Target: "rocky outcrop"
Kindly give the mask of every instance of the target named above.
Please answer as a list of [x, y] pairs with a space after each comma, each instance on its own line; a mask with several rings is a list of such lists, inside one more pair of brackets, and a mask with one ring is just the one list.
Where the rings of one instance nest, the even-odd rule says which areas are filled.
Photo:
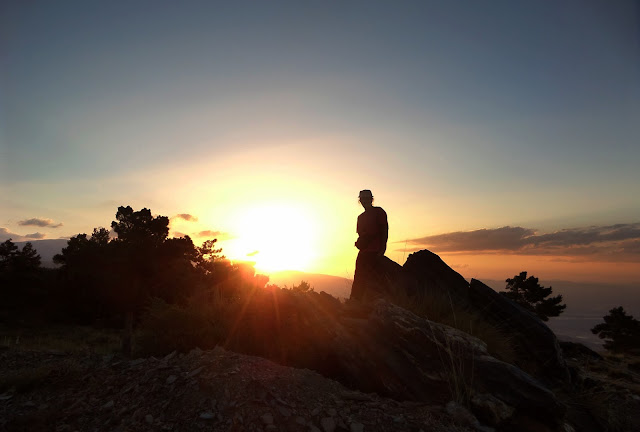
[[[479, 411], [483, 417], [502, 426], [509, 425], [509, 430], [517, 430], [517, 424], [527, 424], [541, 418], [550, 431], [561, 425], [565, 409], [551, 392], [530, 376], [514, 366], [497, 360], [489, 355], [482, 341], [456, 329], [421, 318], [384, 300], [378, 300], [367, 319], [342, 319], [343, 328], [337, 327], [334, 352], [342, 378], [350, 385], [364, 391], [371, 391], [398, 399], [442, 404], [452, 399], [466, 399], [474, 395], [492, 395], [484, 398], [492, 403], [478, 403]], [[495, 414], [486, 414], [492, 409]]]
[[[557, 338], [551, 329], [536, 316], [509, 299], [474, 278], [470, 284], [458, 273], [452, 269], [437, 255], [427, 250], [421, 250], [410, 255], [401, 270], [394, 269], [389, 271], [388, 279], [393, 281], [394, 287], [398, 287], [410, 296], [421, 295], [431, 299], [444, 299], [446, 304], [452, 303], [451, 314], [454, 308], [466, 310], [497, 327], [512, 340], [517, 358], [516, 365], [548, 385], [570, 382], [570, 374], [567, 368]], [[393, 269], [389, 264], [384, 268]]]
[[427, 250], [421, 250], [421, 251], [410, 254], [402, 268], [402, 273], [399, 278], [400, 282], [409, 295], [421, 293], [431, 297], [446, 297], [451, 299], [456, 305], [465, 306], [468, 304], [468, 282], [458, 273], [452, 269], [437, 255]]
[[570, 374], [560, 348], [558, 340], [553, 331], [536, 316], [478, 280], [472, 279], [468, 291], [471, 310], [485, 320], [499, 327], [510, 337], [516, 349], [518, 366], [540, 379], [548, 383], [566, 383], [570, 381]]

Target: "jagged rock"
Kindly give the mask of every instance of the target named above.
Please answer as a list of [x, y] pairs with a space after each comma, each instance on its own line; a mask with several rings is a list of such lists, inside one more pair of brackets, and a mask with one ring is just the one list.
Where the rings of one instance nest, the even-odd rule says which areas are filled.
[[364, 425], [361, 423], [354, 422], [350, 424], [350, 432], [363, 432], [364, 430]]
[[465, 407], [453, 401], [449, 401], [445, 406], [445, 411], [451, 416], [454, 421], [459, 424], [476, 428], [481, 425], [480, 424], [477, 418]]
[[437, 255], [427, 250], [421, 250], [421, 251], [410, 254], [402, 268], [400, 282], [409, 295], [418, 293], [422, 293], [430, 297], [451, 297], [451, 301], [464, 308], [468, 303], [468, 282], [458, 273], [452, 269]]
[[325, 432], [334, 432], [336, 428], [336, 422], [334, 418], [332, 417], [323, 417], [320, 422], [323, 430]]
[[488, 354], [484, 342], [465, 333], [447, 326], [429, 321], [384, 300], [377, 300], [368, 320], [350, 320], [345, 329], [337, 331], [335, 351], [343, 379], [351, 380], [350, 384], [363, 391], [380, 393], [401, 400], [410, 400], [434, 403], [447, 403], [455, 394], [490, 393], [507, 405], [514, 407], [521, 418], [540, 416], [550, 425], [558, 425], [562, 419], [565, 410], [552, 393], [533, 378], [514, 366], [497, 360]]
[[596, 352], [582, 344], [574, 342], [566, 341], [560, 341], [559, 344], [565, 357], [582, 357], [593, 360], [603, 360], [602, 356]]
[[475, 394], [471, 399], [471, 403], [472, 409], [479, 419], [491, 426], [497, 426], [511, 418], [515, 410], [514, 408], [506, 404], [492, 395], [490, 394], [485, 393], [481, 394]]
[[516, 364], [537, 378], [547, 382], [553, 383], [557, 382], [566, 383], [570, 382], [570, 375], [556, 336], [542, 320], [517, 304], [476, 279], [472, 279], [468, 291], [472, 309], [484, 319], [502, 329], [514, 341], [517, 357]]

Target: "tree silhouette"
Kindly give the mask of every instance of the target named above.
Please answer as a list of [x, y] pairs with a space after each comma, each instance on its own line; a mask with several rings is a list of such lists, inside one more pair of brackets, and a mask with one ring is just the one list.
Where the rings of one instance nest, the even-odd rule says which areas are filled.
[[613, 352], [628, 352], [636, 350], [640, 350], [640, 321], [627, 314], [621, 306], [610, 310], [608, 315], [603, 317], [604, 322], [594, 326], [591, 330], [593, 334], [597, 334], [599, 338], [605, 339], [604, 348]]
[[[0, 243], [0, 308], [4, 313], [6, 319], [12, 320], [25, 318], [24, 311], [30, 309], [30, 314], [37, 314], [36, 309], [40, 309], [45, 302], [42, 294], [45, 276], [44, 272], [41, 268], [41, 258], [29, 241], [21, 249], [13, 243], [12, 238]], [[0, 321], [4, 321], [1, 316]]]
[[513, 278], [507, 279], [506, 292], [500, 292], [505, 296], [514, 301], [535, 314], [544, 321], [548, 321], [549, 317], [555, 317], [560, 315], [566, 307], [566, 304], [561, 304], [562, 300], [562, 295], [558, 295], [553, 297], [549, 297], [552, 292], [552, 287], [547, 288], [540, 285], [538, 278], [531, 276], [527, 278], [527, 272], [522, 272]]
[[61, 295], [72, 310], [74, 316], [85, 322], [97, 318], [118, 320], [124, 327], [123, 349], [129, 353], [131, 349], [131, 337], [134, 325], [151, 298], [158, 298], [170, 304], [185, 304], [188, 298], [198, 292], [204, 291], [229, 275], [233, 267], [220, 255], [221, 249], [215, 249], [216, 239], [208, 240], [198, 249], [189, 236], [169, 238], [169, 218], [165, 216], [153, 216], [150, 210], [145, 208], [135, 211], [129, 206], [120, 206], [110, 227], [118, 237], [112, 238], [106, 228], [96, 228], [91, 236], [80, 234], [70, 239], [62, 253], [54, 257], [55, 262], [62, 265], [60, 272], [64, 283]]

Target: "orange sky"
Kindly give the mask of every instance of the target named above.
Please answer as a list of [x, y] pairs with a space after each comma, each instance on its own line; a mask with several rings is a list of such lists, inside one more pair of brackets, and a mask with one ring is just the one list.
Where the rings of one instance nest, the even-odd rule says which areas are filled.
[[229, 258], [255, 261], [259, 270], [293, 269], [353, 277], [358, 190], [370, 188], [388, 214], [390, 226], [388, 256], [401, 263], [408, 249], [430, 248], [467, 277], [504, 279], [526, 269], [540, 278], [636, 281], [640, 276], [640, 148], [637, 144], [640, 113], [640, 54], [636, 3], [587, 0], [580, 6], [561, 0], [554, 2], [503, 2], [497, 11], [473, 1], [461, 8], [457, 2], [348, 2], [337, 6], [330, 2], [252, 2], [249, 7], [231, 1], [223, 7], [214, 2], [168, 2], [148, 9], [117, 1], [86, 3], [81, 9], [71, 4], [12, 2], [3, 8], [3, 68], [0, 83], [0, 239], [32, 240], [73, 236], [100, 226], [108, 227], [120, 205], [151, 209], [153, 213], [172, 217], [172, 235], [190, 234], [196, 242], [216, 236]]

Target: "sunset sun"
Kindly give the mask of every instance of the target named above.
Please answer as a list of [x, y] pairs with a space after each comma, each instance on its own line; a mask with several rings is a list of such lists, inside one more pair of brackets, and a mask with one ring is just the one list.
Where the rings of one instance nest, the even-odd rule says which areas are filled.
[[283, 270], [307, 270], [316, 256], [318, 224], [311, 212], [302, 207], [286, 204], [275, 204], [271, 205], [260, 205], [248, 208], [238, 215], [236, 229], [237, 237], [226, 250], [231, 259], [255, 262], [258, 270], [266, 273]]

